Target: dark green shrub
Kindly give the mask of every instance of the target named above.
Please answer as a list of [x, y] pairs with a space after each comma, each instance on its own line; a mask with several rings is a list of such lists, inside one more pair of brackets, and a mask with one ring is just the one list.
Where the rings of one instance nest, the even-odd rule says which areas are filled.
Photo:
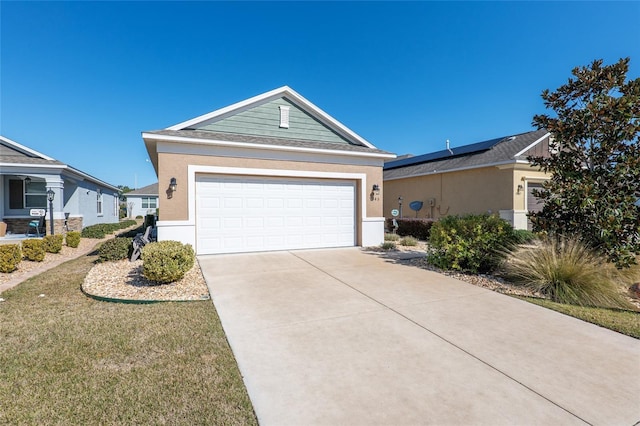
[[98, 248], [98, 257], [100, 262], [115, 261], [129, 258], [132, 247], [132, 238], [121, 237], [117, 237], [106, 241]]
[[137, 219], [143, 219], [145, 218], [141, 215], [137, 215], [136, 218]]
[[186, 272], [190, 270], [193, 266], [195, 261], [195, 254], [191, 245], [185, 245], [176, 241], [162, 241], [149, 243], [142, 249], [143, 270], [143, 274], [147, 279], [161, 283], [167, 283], [176, 281], [182, 278]]
[[[429, 238], [431, 228], [435, 222], [431, 219], [415, 218], [396, 218], [398, 225], [397, 234], [401, 236], [412, 236], [420, 240], [427, 241]], [[387, 221], [387, 229], [391, 231], [393, 230], [393, 219], [389, 218]]]
[[66, 235], [66, 245], [69, 247], [76, 248], [80, 245], [81, 236], [80, 232], [76, 231], [69, 231]]
[[536, 234], [530, 231], [526, 230], [518, 229], [519, 230], [514, 230], [514, 242], [517, 244], [527, 244], [531, 243], [537, 239]]
[[21, 250], [20, 245], [16, 244], [5, 244], [0, 246], [0, 272], [9, 273], [17, 269], [18, 265], [22, 259], [22, 254]]
[[499, 217], [486, 215], [448, 216], [433, 224], [429, 241], [430, 245], [430, 251], [427, 257], [430, 263], [443, 269], [459, 270], [474, 273], [487, 273], [496, 269], [514, 244], [516, 239], [513, 228], [509, 223]]
[[24, 258], [30, 261], [34, 261], [39, 262], [43, 261], [45, 257], [45, 252], [43, 240], [39, 239], [27, 239], [22, 242], [22, 251]]
[[92, 225], [85, 227], [82, 231], [81, 236], [85, 238], [95, 238], [99, 239], [103, 238], [108, 234], [110, 234], [120, 229], [123, 229], [137, 224], [136, 220], [127, 220], [117, 223], [105, 223]]
[[48, 253], [59, 253], [62, 249], [64, 237], [61, 233], [56, 235], [46, 235], [43, 239], [43, 244], [44, 250]]
[[143, 226], [139, 226], [139, 227], [126, 231], [117, 234], [117, 237], [122, 237], [133, 238], [137, 235], [141, 233], [144, 233], [145, 229]]

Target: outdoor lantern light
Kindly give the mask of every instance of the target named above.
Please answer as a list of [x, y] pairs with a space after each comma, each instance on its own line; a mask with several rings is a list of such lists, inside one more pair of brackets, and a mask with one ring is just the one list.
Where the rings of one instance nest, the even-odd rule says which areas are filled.
[[523, 190], [524, 189], [523, 185], [519, 184], [517, 187], [517, 194], [520, 194]]
[[48, 189], [46, 193], [47, 195], [47, 199], [49, 202], [49, 207], [50, 225], [51, 235], [54, 235], [54, 231], [53, 212], [53, 202], [55, 195], [54, 191], [52, 189]]
[[24, 180], [24, 181], [27, 186], [31, 183], [31, 179], [30, 177], [26, 177]]
[[374, 184], [372, 188], [372, 192], [376, 195], [378, 195], [380, 192], [380, 188], [378, 184]]
[[171, 191], [176, 191], [177, 187], [177, 181], [175, 177], [172, 177], [170, 180], [170, 185], [169, 187]]

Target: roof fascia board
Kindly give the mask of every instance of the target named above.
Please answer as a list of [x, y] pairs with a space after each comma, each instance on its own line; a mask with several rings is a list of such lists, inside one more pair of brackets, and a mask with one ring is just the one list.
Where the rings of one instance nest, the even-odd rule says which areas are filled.
[[79, 176], [83, 178], [83, 180], [87, 180], [117, 192], [119, 191], [119, 188], [105, 182], [92, 176], [72, 167], [68, 166], [64, 166], [64, 169], [68, 172], [75, 175]]
[[217, 110], [166, 128], [166, 130], [181, 130], [192, 125], [215, 118], [229, 115], [234, 112], [249, 108], [254, 105], [280, 97], [286, 97], [303, 108], [312, 112], [315, 117], [347, 138], [358, 142], [369, 148], [376, 149], [376, 147], [335, 119], [318, 107], [296, 92], [288, 86], [283, 86], [276, 89]]
[[437, 170], [430, 172], [421, 173], [398, 177], [390, 178], [383, 178], [383, 181], [387, 181], [403, 179], [419, 177], [438, 174], [441, 173], [448, 173], [476, 169], [490, 167], [499, 167], [507, 165], [520, 164], [528, 164], [528, 161], [518, 160], [508, 160], [506, 161], [487, 164], [444, 170]]
[[234, 147], [266, 150], [283, 151], [303, 152], [330, 155], [339, 155], [359, 157], [386, 158], [396, 158], [395, 154], [372, 153], [362, 152], [357, 152], [311, 148], [299, 147], [294, 147], [278, 145], [269, 145], [241, 142], [236, 142], [195, 138], [187, 137], [163, 135], [158, 135], [147, 133], [143, 133], [143, 139], [154, 139], [158, 141], [165, 142], [191, 143], [208, 145]]
[[5, 142], [11, 145], [15, 148], [19, 150], [42, 158], [46, 160], [55, 161], [57, 161], [56, 160], [39, 152], [29, 148], [14, 141], [6, 137], [0, 135], [0, 139]]
[[541, 142], [551, 134], [549, 132], [545, 133], [542, 137], [535, 141], [519, 152], [514, 155], [514, 158], [522, 155], [530, 149], [532, 148]]

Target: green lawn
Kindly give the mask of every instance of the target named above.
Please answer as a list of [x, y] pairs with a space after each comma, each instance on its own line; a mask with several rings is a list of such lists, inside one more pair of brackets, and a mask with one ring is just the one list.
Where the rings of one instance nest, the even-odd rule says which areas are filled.
[[543, 299], [528, 297], [518, 297], [524, 300], [574, 317], [618, 332], [633, 337], [640, 339], [640, 312], [601, 308], [585, 307], [558, 303]]
[[79, 291], [82, 281], [96, 256], [86, 256], [62, 265], [3, 293], [4, 302], [0, 302], [0, 424], [182, 424], [233, 425], [257, 424], [250, 401], [213, 305], [211, 301], [139, 305], [99, 302], [86, 297]]

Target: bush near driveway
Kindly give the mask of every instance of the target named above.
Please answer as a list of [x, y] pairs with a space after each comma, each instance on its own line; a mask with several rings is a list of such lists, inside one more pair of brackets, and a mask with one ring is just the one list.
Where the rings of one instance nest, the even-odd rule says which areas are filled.
[[506, 221], [496, 216], [474, 214], [462, 216], [448, 216], [434, 223], [430, 231], [428, 260], [432, 264], [442, 269], [457, 270], [474, 273], [486, 273], [494, 271], [505, 256], [504, 251], [511, 247], [516, 240], [513, 227]]
[[143, 247], [141, 255], [143, 262], [143, 274], [147, 279], [161, 283], [168, 283], [176, 281], [184, 277], [185, 273], [193, 267], [195, 260], [195, 254], [191, 245], [187, 244], [183, 244], [177, 241], [161, 241], [147, 244]]
[[124, 229], [137, 224], [136, 220], [127, 220], [117, 223], [107, 223], [91, 225], [84, 228], [81, 233], [81, 237], [99, 239], [103, 238], [108, 234], [110, 234], [120, 229]]
[[133, 239], [125, 237], [117, 237], [106, 241], [98, 248], [98, 259], [100, 262], [115, 261], [129, 258], [131, 252]]
[[512, 253], [505, 262], [503, 268], [507, 277], [512, 281], [544, 296], [555, 302], [582, 306], [633, 309], [623, 295], [624, 288], [622, 284], [628, 271], [620, 271], [612, 264], [607, 262], [607, 258], [592, 249], [578, 239], [565, 239], [558, 241], [554, 237], [535, 247], [522, 247]]
[[[413, 218], [395, 218], [398, 224], [397, 235], [404, 236], [412, 236], [418, 239], [425, 241], [429, 239], [431, 227], [435, 223], [433, 219]], [[393, 230], [393, 219], [389, 218], [388, 217], [386, 225], [388, 230]]]

